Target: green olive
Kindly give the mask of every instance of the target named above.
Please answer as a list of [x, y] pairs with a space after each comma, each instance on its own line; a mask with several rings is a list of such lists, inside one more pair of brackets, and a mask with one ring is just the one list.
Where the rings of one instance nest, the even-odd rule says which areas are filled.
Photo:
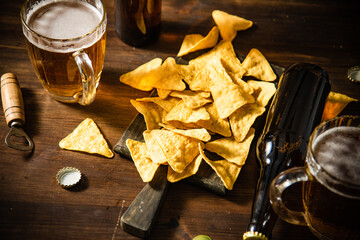
[[210, 240], [212, 239], [208, 236], [204, 235], [199, 235], [194, 238], [192, 239], [195, 240]]

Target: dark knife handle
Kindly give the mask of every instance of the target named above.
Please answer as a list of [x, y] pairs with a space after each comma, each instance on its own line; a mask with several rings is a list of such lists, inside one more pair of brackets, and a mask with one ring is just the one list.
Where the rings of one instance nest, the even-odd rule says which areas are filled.
[[149, 236], [163, 202], [166, 195], [167, 189], [169, 184], [167, 180], [167, 166], [162, 165], [159, 168], [154, 178], [151, 182], [146, 184], [145, 186], [137, 196], [126, 211], [121, 218], [121, 226], [123, 230], [133, 235], [141, 238], [145, 238]]

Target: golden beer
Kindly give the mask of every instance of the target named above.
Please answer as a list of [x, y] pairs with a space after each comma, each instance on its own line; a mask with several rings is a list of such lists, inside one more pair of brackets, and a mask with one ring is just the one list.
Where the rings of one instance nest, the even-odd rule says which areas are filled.
[[[305, 166], [288, 169], [277, 176], [271, 184], [270, 193], [270, 201], [275, 212], [284, 220], [290, 223], [300, 225], [307, 225], [313, 233], [320, 239], [360, 239], [360, 168], [360, 116], [340, 116], [324, 122], [317, 127], [312, 134], [309, 141]], [[282, 201], [282, 193], [286, 188], [295, 183], [303, 181], [303, 191], [302, 196], [304, 212], [298, 212], [292, 211], [286, 208]]]
[[[95, 90], [99, 82], [103, 67], [105, 55], [106, 35], [106, 14], [104, 8], [98, 9], [96, 4], [92, 5], [86, 1], [39, 1], [33, 6], [31, 10], [23, 10], [23, 28], [30, 59], [37, 75], [41, 81], [43, 86], [50, 94], [54, 99], [64, 102], [73, 102], [78, 101], [78, 97], [82, 97], [84, 89], [83, 82], [89, 80], [86, 78], [93, 78], [94, 86], [92, 86]], [[76, 60], [77, 55], [79, 56], [80, 65]]]
[[[312, 174], [313, 178], [308, 181], [303, 183], [303, 199], [305, 211], [304, 217], [310, 228], [318, 237], [326, 239], [360, 239], [360, 196], [356, 194], [354, 189], [359, 188], [360, 184], [360, 127], [352, 126], [340, 126], [332, 128], [318, 135], [313, 142], [312, 149], [312, 154], [307, 158], [313, 158], [322, 168], [327, 174], [326, 176], [313, 168], [306, 165], [307, 171]], [[348, 184], [351, 191], [345, 191]], [[341, 185], [337, 187], [333, 186]]]

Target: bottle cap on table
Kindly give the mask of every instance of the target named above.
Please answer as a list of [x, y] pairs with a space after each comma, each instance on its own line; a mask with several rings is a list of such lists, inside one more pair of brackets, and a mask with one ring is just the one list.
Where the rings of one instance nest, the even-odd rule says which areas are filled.
[[347, 72], [348, 79], [353, 82], [358, 83], [360, 83], [360, 66], [354, 66], [350, 68], [349, 68]]
[[56, 178], [59, 185], [65, 188], [69, 188], [74, 186], [79, 183], [79, 182], [81, 178], [81, 173], [77, 168], [71, 167], [65, 167], [61, 169], [57, 172]]

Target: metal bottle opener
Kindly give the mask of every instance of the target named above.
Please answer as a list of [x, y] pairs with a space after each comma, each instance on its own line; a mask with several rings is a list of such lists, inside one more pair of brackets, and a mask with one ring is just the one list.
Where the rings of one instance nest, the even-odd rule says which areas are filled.
[[[11, 128], [5, 139], [5, 142], [8, 146], [17, 150], [26, 151], [30, 151], [34, 149], [34, 144], [30, 137], [26, 134], [22, 128], [25, 123], [25, 116], [23, 99], [20, 87], [17, 79], [14, 73], [6, 73], [1, 76], [1, 92], [2, 104], [7, 124]], [[12, 142], [13, 138], [11, 137], [25, 138], [26, 143], [22, 144]]]

